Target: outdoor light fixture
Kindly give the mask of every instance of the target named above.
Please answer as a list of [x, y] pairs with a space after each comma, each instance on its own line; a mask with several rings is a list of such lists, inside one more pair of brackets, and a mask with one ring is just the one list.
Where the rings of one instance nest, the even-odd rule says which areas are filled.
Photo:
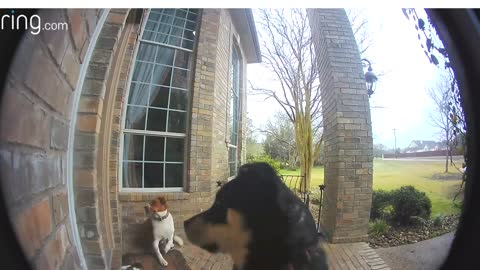
[[364, 58], [365, 59], [361, 59], [361, 61], [364, 61], [368, 63], [368, 70], [365, 74], [365, 78], [367, 86], [368, 92], [369, 97], [373, 94], [375, 90], [376, 82], [378, 79], [376, 75], [372, 72], [372, 69], [370, 61]]

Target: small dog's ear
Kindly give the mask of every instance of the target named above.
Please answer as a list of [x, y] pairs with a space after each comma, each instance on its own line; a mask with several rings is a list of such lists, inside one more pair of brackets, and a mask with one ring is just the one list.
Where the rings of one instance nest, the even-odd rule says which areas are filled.
[[157, 198], [159, 202], [163, 205], [166, 205], [166, 201], [165, 197], [161, 196]]

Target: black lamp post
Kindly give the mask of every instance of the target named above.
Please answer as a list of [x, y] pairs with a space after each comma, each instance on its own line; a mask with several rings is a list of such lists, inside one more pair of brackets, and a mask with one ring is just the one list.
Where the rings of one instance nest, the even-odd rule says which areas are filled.
[[378, 79], [376, 75], [372, 72], [372, 69], [370, 61], [364, 58], [360, 60], [368, 63], [368, 70], [365, 74], [365, 78], [367, 86], [368, 93], [369, 97], [373, 94], [375, 90], [376, 82]]

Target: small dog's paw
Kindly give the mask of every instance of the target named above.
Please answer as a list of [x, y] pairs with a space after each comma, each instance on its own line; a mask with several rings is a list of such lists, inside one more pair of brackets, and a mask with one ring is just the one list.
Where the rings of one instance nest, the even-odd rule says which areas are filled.
[[161, 265], [164, 266], [168, 266], [168, 262], [164, 259], [161, 259], [160, 262]]

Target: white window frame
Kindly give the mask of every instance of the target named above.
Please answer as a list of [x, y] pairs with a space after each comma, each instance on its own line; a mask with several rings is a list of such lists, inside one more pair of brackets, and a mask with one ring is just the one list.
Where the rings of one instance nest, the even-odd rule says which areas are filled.
[[[142, 188], [128, 188], [123, 186], [123, 163], [128, 160], [123, 160], [124, 148], [124, 140], [125, 134], [142, 135], [163, 137], [170, 138], [185, 138], [184, 147], [188, 145], [187, 141], [188, 125], [186, 127], [185, 133], [179, 133], [158, 131], [127, 129], [125, 128], [128, 103], [134, 70], [137, 60], [138, 51], [141, 43], [151, 44], [188, 52], [194, 55], [192, 50], [185, 48], [143, 39], [143, 36], [151, 9], [148, 9], [141, 26], [141, 30], [136, 42], [135, 49], [132, 60], [133, 63], [130, 70], [127, 83], [128, 87], [125, 93], [125, 102], [122, 109], [121, 120], [121, 124], [119, 146], [119, 170], [118, 174], [119, 188], [119, 192], [153, 193], [164, 192], [181, 192], [185, 191], [185, 186], [187, 175], [187, 149], [184, 148], [184, 162], [171, 162], [161, 161], [157, 162], [153, 161], [147, 161], [150, 163], [175, 164], [184, 164], [183, 169], [182, 187], [172, 187], [150, 188], [140, 187]], [[190, 112], [187, 105], [187, 111], [172, 109], [168, 108], [170, 104], [170, 97], [167, 106], [167, 122], [168, 119], [169, 110], [176, 111], [186, 112], [188, 119], [188, 115]], [[145, 142], [144, 140], [142, 154], [145, 155]], [[142, 185], [144, 180], [144, 172], [142, 169]], [[186, 89], [189, 93], [189, 100], [192, 89]], [[163, 171], [163, 178], [165, 182], [165, 168]], [[164, 156], [165, 158], [166, 145], [164, 145]], [[136, 162], [145, 164], [144, 160]], [[199, 13], [197, 13], [197, 25], [198, 23]], [[146, 120], [148, 116], [148, 109], [146, 115]], [[138, 107], [148, 107], [139, 105]], [[188, 124], [187, 119], [185, 124]]]

